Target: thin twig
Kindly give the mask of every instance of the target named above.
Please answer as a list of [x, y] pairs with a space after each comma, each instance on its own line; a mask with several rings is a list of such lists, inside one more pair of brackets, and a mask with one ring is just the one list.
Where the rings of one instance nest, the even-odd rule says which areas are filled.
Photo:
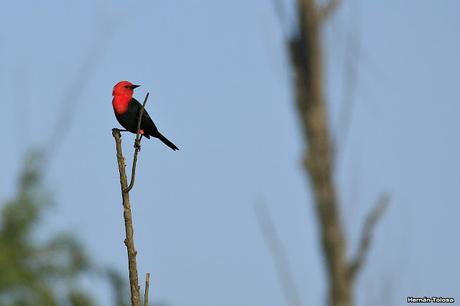
[[149, 96], [148, 92], [146, 95], [140, 111], [138, 120], [137, 129], [137, 133], [134, 146], [135, 147], [135, 151], [133, 161], [131, 177], [130, 183], [125, 192], [128, 192], [133, 188], [135, 180], [135, 174], [137, 162], [138, 153], [139, 153], [141, 146], [140, 147], [141, 138], [142, 136], [140, 132], [140, 128], [145, 106], [147, 102]]
[[[360, 57], [360, 46], [359, 23], [360, 17], [358, 4], [353, 10], [353, 15], [352, 17], [353, 25], [351, 25], [346, 37], [345, 44], [344, 67], [343, 72], [343, 93], [342, 100], [339, 111], [338, 124], [335, 143], [340, 151], [344, 152], [351, 127], [356, 99], [356, 93], [359, 70], [358, 64], [359, 64], [358, 58]], [[339, 168], [341, 161], [335, 161]], [[344, 155], [342, 154], [342, 160]]]
[[382, 194], [379, 199], [378, 203], [368, 215], [365, 221], [363, 229], [361, 234], [361, 238], [358, 250], [355, 257], [350, 264], [349, 269], [349, 275], [350, 279], [354, 279], [357, 274], [361, 268], [365, 260], [370, 248], [371, 241], [375, 226], [382, 216], [389, 203], [389, 196], [386, 194]]
[[144, 306], [148, 306], [149, 302], [148, 303], [149, 295], [149, 287], [150, 277], [150, 273], [146, 273], [145, 289], [144, 296]]
[[289, 305], [294, 306], [301, 306], [302, 304], [299, 293], [295, 284], [291, 269], [285, 250], [283, 243], [277, 234], [276, 229], [270, 215], [268, 208], [263, 204], [257, 204], [255, 207], [255, 211], [259, 225], [265, 241], [270, 250], [275, 261], [279, 281], [282, 287], [286, 299]]
[[272, 0], [273, 9], [276, 15], [279, 22], [281, 31], [285, 39], [289, 39], [289, 22], [286, 12], [285, 5], [284, 1], [280, 0]]
[[132, 215], [129, 194], [127, 191], [127, 180], [125, 159], [122, 152], [121, 135], [119, 129], [113, 129], [112, 134], [116, 142], [117, 159], [120, 177], [120, 181], [123, 203], [124, 213], [123, 213], [125, 225], [125, 234], [126, 236], [124, 242], [127, 249], [131, 295], [131, 306], [141, 306], [140, 295], [138, 281], [138, 277], [136, 257], [137, 253], [134, 243], [134, 235]]

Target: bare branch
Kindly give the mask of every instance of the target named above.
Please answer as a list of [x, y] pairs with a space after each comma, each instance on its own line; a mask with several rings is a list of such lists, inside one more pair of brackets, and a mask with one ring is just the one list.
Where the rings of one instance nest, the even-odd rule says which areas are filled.
[[339, 0], [329, 0], [324, 6], [319, 9], [319, 20], [323, 22], [327, 20], [337, 9], [339, 5], [342, 2]]
[[373, 233], [376, 225], [381, 218], [387, 207], [389, 202], [389, 198], [388, 194], [382, 194], [379, 199], [377, 204], [374, 208], [368, 215], [365, 221], [363, 229], [361, 234], [361, 238], [358, 250], [356, 255], [352, 261], [349, 266], [349, 276], [352, 281], [355, 277], [360, 270], [365, 260], [369, 250], [372, 239]]
[[120, 131], [117, 129], [113, 129], [112, 134], [115, 139], [116, 145], [117, 159], [120, 177], [120, 182], [123, 202], [125, 227], [125, 233], [126, 237], [124, 241], [127, 249], [131, 295], [131, 306], [140, 306], [140, 295], [138, 281], [138, 277], [136, 257], [137, 253], [134, 243], [134, 235], [132, 215], [129, 194], [127, 191], [127, 180], [125, 159], [122, 152], [121, 137]]
[[148, 299], [149, 301], [149, 287], [150, 277], [150, 273], [146, 273], [145, 289], [144, 296], [144, 306], [148, 306], [149, 304]]
[[274, 259], [276, 265], [279, 281], [288, 304], [292, 306], [301, 306], [302, 304], [299, 293], [295, 284], [288, 259], [285, 250], [284, 246], [280, 238], [279, 238], [269, 212], [267, 206], [263, 204], [259, 204], [254, 207], [257, 218], [263, 237]]
[[138, 154], [141, 148], [140, 144], [142, 135], [141, 136], [140, 129], [141, 123], [144, 110], [146, 104], [149, 96], [148, 92], [146, 95], [140, 111], [138, 120], [137, 129], [137, 133], [134, 146], [135, 147], [135, 151], [133, 159], [132, 171], [130, 183], [125, 192], [128, 192], [133, 188], [135, 180], [135, 174]]

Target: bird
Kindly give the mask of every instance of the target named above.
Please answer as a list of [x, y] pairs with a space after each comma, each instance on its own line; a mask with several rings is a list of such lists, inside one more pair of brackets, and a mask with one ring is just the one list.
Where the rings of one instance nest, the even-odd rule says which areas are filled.
[[139, 131], [137, 131], [139, 116], [142, 106], [133, 96], [134, 89], [141, 86], [139, 85], [135, 85], [128, 81], [119, 81], [113, 88], [112, 97], [113, 95], [112, 105], [114, 110], [115, 116], [118, 121], [126, 130], [135, 134], [139, 133], [149, 139], [152, 137], [157, 138], [174, 151], [179, 149], [177, 146], [161, 134], [146, 110], [144, 109]]

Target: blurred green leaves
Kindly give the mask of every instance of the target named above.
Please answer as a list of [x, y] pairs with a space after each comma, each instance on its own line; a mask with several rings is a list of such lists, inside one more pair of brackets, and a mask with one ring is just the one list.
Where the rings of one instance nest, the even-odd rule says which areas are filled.
[[95, 305], [90, 295], [78, 286], [78, 279], [85, 273], [91, 272], [92, 268], [89, 260], [82, 247], [75, 237], [66, 233], [58, 233], [39, 242], [35, 234], [40, 231], [39, 227], [47, 210], [52, 204], [51, 197], [44, 190], [42, 183], [41, 159], [39, 153], [29, 153], [26, 158], [19, 178], [17, 190], [14, 198], [1, 206], [0, 219], [0, 306], [41, 306], [65, 305], [74, 306], [88, 306]]
[[[38, 152], [30, 152], [26, 156], [18, 181], [16, 192], [12, 199], [4, 203], [0, 203], [0, 306], [97, 306], [93, 296], [81, 287], [81, 278], [85, 276], [96, 276], [110, 287], [115, 306], [127, 305], [128, 285], [126, 281], [120, 274], [117, 268], [102, 267], [94, 264], [79, 241], [70, 233], [55, 233], [46, 237], [40, 227], [46, 214], [53, 206], [52, 196], [47, 192], [43, 182], [42, 155]], [[154, 304], [160, 306], [166, 304]]]

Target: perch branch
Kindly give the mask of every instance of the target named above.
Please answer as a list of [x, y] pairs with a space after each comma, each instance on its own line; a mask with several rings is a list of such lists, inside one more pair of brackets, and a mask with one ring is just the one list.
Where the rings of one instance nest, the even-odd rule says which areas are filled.
[[150, 273], [146, 273], [145, 289], [144, 296], [144, 306], [148, 306], [149, 304], [148, 300], [149, 298], [149, 287], [150, 277]]
[[130, 183], [128, 187], [126, 188], [125, 192], [128, 192], [133, 188], [135, 180], [135, 174], [137, 162], [138, 153], [139, 153], [141, 146], [140, 147], [141, 138], [142, 136], [140, 132], [140, 128], [145, 106], [147, 102], [149, 96], [148, 92], [146, 95], [140, 111], [138, 120], [137, 129], [137, 133], [134, 146], [135, 147], [135, 151], [133, 161], [131, 177]]
[[119, 129], [113, 129], [112, 134], [115, 139], [116, 145], [116, 153], [120, 177], [120, 181], [123, 204], [124, 211], [125, 233], [126, 237], [124, 241], [127, 249], [131, 295], [131, 306], [140, 306], [140, 295], [138, 281], [138, 276], [136, 258], [137, 252], [135, 249], [133, 224], [129, 194], [127, 190], [127, 180], [125, 159], [122, 152], [121, 135]]
[[387, 207], [389, 202], [389, 196], [386, 194], [382, 194], [379, 199], [377, 204], [369, 214], [367, 215], [361, 235], [361, 238], [356, 256], [354, 258], [350, 264], [349, 269], [349, 275], [350, 279], [354, 279], [357, 274], [360, 270], [364, 262], [369, 251], [370, 246], [373, 233], [376, 225], [381, 218]]
[[278, 278], [283, 290], [286, 299], [289, 305], [294, 306], [301, 306], [302, 304], [299, 293], [295, 284], [288, 259], [282, 242], [278, 236], [275, 226], [271, 218], [268, 208], [262, 204], [255, 205], [255, 211], [260, 228], [265, 241], [273, 256], [277, 268]]

